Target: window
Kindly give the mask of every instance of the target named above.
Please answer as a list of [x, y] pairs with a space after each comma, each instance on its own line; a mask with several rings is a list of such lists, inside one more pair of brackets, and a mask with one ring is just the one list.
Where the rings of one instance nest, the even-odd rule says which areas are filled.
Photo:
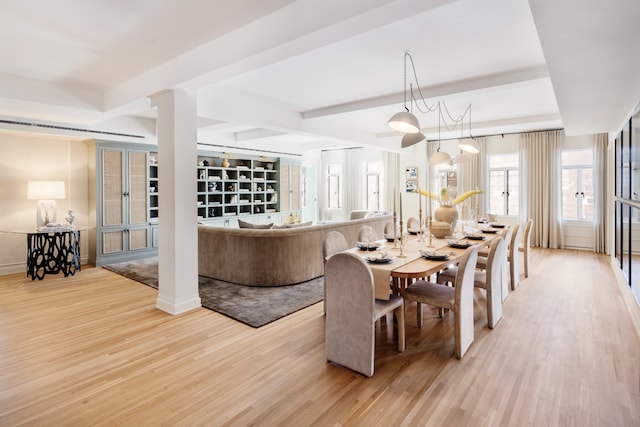
[[380, 171], [381, 167], [379, 163], [367, 163], [366, 168], [366, 205], [368, 210], [380, 210]]
[[341, 164], [329, 164], [328, 167], [328, 209], [340, 209], [342, 206], [342, 191], [341, 187], [342, 183], [341, 176], [342, 178], [342, 168]]
[[499, 154], [489, 155], [489, 212], [496, 215], [515, 216], [519, 215], [519, 158], [518, 153], [509, 153], [507, 154]]
[[562, 150], [562, 213], [563, 219], [574, 220], [593, 220], [594, 210], [593, 183], [593, 153], [592, 149]]

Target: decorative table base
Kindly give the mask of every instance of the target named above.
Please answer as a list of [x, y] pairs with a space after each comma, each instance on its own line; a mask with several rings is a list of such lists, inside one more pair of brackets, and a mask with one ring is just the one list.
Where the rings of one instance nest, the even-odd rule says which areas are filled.
[[33, 280], [37, 279], [42, 280], [45, 274], [56, 274], [62, 271], [65, 277], [72, 275], [81, 270], [80, 259], [80, 230], [72, 231], [27, 233], [27, 274]]

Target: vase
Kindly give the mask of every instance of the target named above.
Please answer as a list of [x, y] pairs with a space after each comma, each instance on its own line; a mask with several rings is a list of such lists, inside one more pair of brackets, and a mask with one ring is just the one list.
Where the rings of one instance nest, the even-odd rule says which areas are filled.
[[436, 221], [443, 221], [449, 223], [451, 226], [451, 233], [455, 232], [455, 229], [458, 217], [458, 212], [454, 205], [440, 205], [434, 212], [434, 216]]
[[223, 160], [221, 164], [222, 167], [226, 168], [230, 166], [230, 164], [226, 158], [224, 159]]

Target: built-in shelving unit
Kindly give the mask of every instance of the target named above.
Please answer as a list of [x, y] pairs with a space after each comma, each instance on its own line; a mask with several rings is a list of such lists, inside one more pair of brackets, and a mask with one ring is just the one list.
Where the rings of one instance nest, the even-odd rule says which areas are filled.
[[278, 161], [264, 158], [236, 158], [222, 154], [218, 156], [214, 155], [198, 155], [197, 176], [197, 190], [198, 220], [228, 218], [237, 218], [252, 215], [279, 213], [279, 196]]

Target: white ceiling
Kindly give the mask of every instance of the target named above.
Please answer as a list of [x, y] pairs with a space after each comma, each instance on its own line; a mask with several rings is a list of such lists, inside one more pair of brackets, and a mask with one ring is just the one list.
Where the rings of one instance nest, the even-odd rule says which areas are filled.
[[[387, 128], [388, 117], [403, 109], [404, 52], [409, 52], [414, 60], [417, 79], [427, 104], [443, 100], [455, 116], [472, 104], [472, 135], [514, 132], [563, 127], [571, 135], [617, 131], [640, 99], [640, 56], [636, 42], [640, 37], [640, 1], [585, 2], [578, 0], [258, 0], [213, 1], [209, 0], [73, 0], [39, 1], [5, 0], [0, 7], [0, 109], [1, 129], [22, 128], [6, 121], [26, 122], [146, 136], [145, 140], [155, 141], [155, 124], [149, 96], [170, 89], [197, 91], [200, 142], [229, 146], [299, 152], [305, 149], [363, 145], [399, 150], [401, 136]], [[438, 137], [438, 116], [415, 111], [429, 140]], [[440, 132], [442, 138], [469, 135], [468, 123], [463, 131]], [[406, 82], [416, 82], [409, 62]], [[92, 136], [80, 131], [77, 136]]]

